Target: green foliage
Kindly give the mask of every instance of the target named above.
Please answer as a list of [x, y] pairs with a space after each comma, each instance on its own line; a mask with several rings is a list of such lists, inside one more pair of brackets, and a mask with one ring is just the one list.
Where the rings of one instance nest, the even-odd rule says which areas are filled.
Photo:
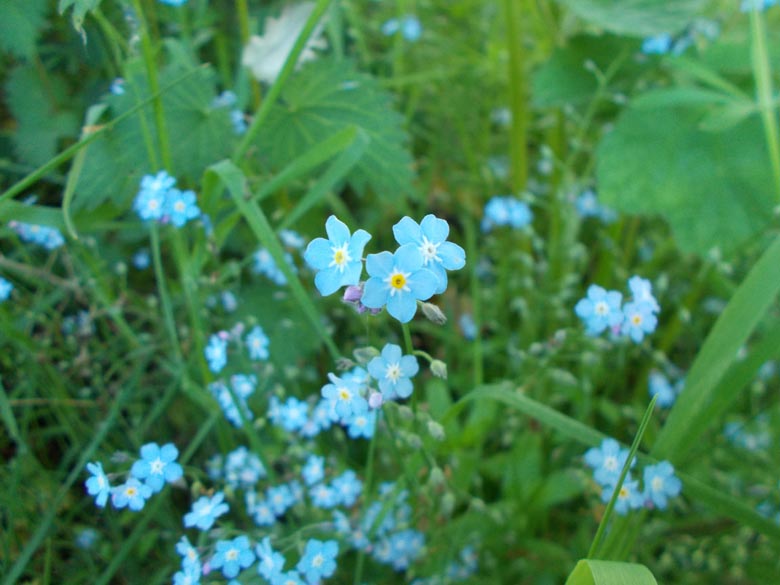
[[78, 131], [78, 120], [74, 112], [68, 108], [67, 92], [64, 80], [59, 75], [51, 73], [42, 74], [37, 68], [19, 66], [13, 69], [6, 84], [7, 102], [16, 120], [18, 127], [14, 137], [14, 143], [17, 153], [21, 160], [35, 166], [43, 165], [57, 153], [61, 139], [75, 136]]
[[[730, 256], [743, 244], [763, 231], [771, 221], [773, 204], [772, 179], [759, 119], [755, 115], [739, 121], [729, 120], [730, 126], [717, 132], [700, 128], [711, 116], [713, 107], [693, 94], [691, 103], [674, 90], [656, 90], [639, 99], [621, 115], [612, 131], [603, 138], [598, 150], [597, 174], [601, 197], [606, 204], [628, 214], [659, 214], [669, 221], [680, 249], [704, 256], [714, 248]], [[667, 105], [656, 105], [659, 100], [668, 100]]]
[[666, 33], [673, 34], [679, 32], [695, 17], [699, 15], [707, 0], [677, 0], [673, 1], [661, 0], [557, 0], [587, 22], [611, 32], [627, 36], [644, 37]]
[[0, 49], [26, 59], [32, 58], [36, 52], [36, 40], [45, 23], [47, 4], [46, 0], [4, 0], [2, 7], [2, 15], [0, 19]]
[[348, 62], [331, 59], [322, 59], [306, 65], [292, 77], [282, 93], [280, 101], [271, 111], [258, 140], [261, 155], [276, 169], [290, 163], [300, 153], [349, 126], [355, 126], [363, 130], [370, 141], [365, 153], [347, 177], [347, 181], [360, 193], [370, 189], [383, 199], [393, 201], [412, 192], [411, 156], [405, 145], [407, 138], [402, 128], [403, 118], [392, 109], [392, 97], [380, 88], [376, 80], [370, 76], [356, 71]]
[[83, 23], [87, 13], [96, 10], [99, 6], [102, 0], [59, 0], [58, 9], [59, 14], [64, 14], [68, 9], [72, 8], [72, 13], [71, 18], [73, 27], [79, 32], [83, 32]]
[[657, 585], [657, 582], [650, 571], [643, 565], [631, 563], [583, 559], [578, 562], [575, 568], [567, 580], [565, 585]]

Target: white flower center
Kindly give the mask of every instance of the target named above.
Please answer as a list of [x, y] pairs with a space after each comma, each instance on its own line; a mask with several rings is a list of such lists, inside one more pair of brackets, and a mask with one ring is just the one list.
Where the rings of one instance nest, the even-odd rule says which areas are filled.
[[624, 500], [628, 498], [630, 494], [630, 490], [625, 486], [621, 486], [621, 487], [618, 498]]
[[352, 394], [348, 388], [343, 386], [338, 388], [338, 395], [339, 399], [343, 401], [348, 402], [352, 399]]
[[609, 307], [607, 303], [603, 301], [600, 301], [595, 304], [594, 313], [600, 316], [606, 316], [609, 312]]
[[343, 272], [347, 264], [352, 261], [348, 248], [348, 242], [344, 242], [341, 246], [332, 246], [331, 249], [333, 253], [333, 257], [328, 267], [336, 266], [340, 272]]
[[184, 212], [186, 208], [185, 202], [181, 201], [177, 201], [174, 205], [174, 210], [180, 213]]
[[238, 550], [234, 548], [232, 548], [225, 554], [225, 558], [229, 561], [234, 561], [238, 558], [239, 554]]
[[312, 566], [316, 568], [318, 568], [324, 563], [324, 559], [322, 555], [323, 554], [317, 554], [312, 560]]
[[385, 378], [395, 384], [402, 375], [399, 363], [392, 363], [387, 366], [385, 374]]
[[386, 281], [390, 289], [390, 295], [391, 297], [400, 292], [411, 292], [411, 290], [407, 283], [409, 277], [411, 273], [404, 273], [397, 269], [396, 269], [387, 277]]
[[603, 467], [609, 471], [613, 471], [617, 469], [618, 465], [617, 458], [613, 456], [609, 456], [604, 459]]
[[148, 201], [148, 208], [152, 210], [154, 210], [158, 209], [159, 205], [159, 203], [157, 199], [152, 199]]
[[655, 492], [660, 492], [663, 490], [664, 482], [663, 478], [659, 477], [654, 477], [651, 483], [652, 489]]
[[641, 315], [642, 314], [636, 313], [631, 316], [631, 321], [633, 325], [637, 327], [641, 326], [643, 319]]
[[427, 236], [423, 236], [423, 242], [419, 249], [423, 256], [424, 261], [424, 265], [428, 265], [431, 262], [436, 262], [441, 263], [441, 259], [438, 255], [438, 249], [441, 243], [434, 243], [428, 240]]
[[159, 457], [150, 463], [151, 473], [154, 474], [162, 474], [163, 469], [165, 464]]

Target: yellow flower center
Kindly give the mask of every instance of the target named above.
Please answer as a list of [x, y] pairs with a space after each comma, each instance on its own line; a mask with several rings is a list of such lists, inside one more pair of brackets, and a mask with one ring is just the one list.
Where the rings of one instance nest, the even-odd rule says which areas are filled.
[[634, 314], [631, 318], [632, 323], [636, 326], [640, 326], [641, 325], [643, 320], [641, 315], [637, 314]]
[[347, 401], [351, 399], [351, 394], [349, 390], [345, 387], [340, 387], [338, 390], [339, 394], [339, 398], [342, 400]]
[[625, 486], [621, 486], [621, 488], [619, 494], [619, 498], [624, 499], [626, 499], [629, 495], [629, 491]]
[[138, 492], [136, 488], [131, 486], [130, 486], [126, 488], [126, 495], [129, 497], [134, 497]]
[[399, 290], [401, 290], [405, 287], [406, 283], [406, 279], [404, 275], [399, 273], [394, 275], [391, 280], [391, 286]]

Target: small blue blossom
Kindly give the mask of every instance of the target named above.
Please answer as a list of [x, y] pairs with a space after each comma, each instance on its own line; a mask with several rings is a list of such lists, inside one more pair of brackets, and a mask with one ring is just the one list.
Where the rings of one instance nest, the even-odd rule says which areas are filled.
[[137, 479], [142, 480], [151, 488], [154, 493], [161, 491], [164, 484], [174, 482], [183, 476], [183, 470], [180, 464], [176, 463], [178, 455], [178, 450], [171, 442], [161, 447], [156, 443], [147, 443], [140, 448], [141, 459], [135, 462], [131, 469], [131, 475]]
[[411, 395], [413, 388], [410, 378], [418, 374], [419, 366], [416, 357], [409, 355], [403, 355], [400, 346], [393, 344], [386, 344], [382, 350], [380, 355], [373, 358], [368, 364], [368, 370], [372, 377], [378, 381], [379, 388], [382, 393], [384, 400], [392, 400], [396, 398], [407, 398]]
[[628, 283], [632, 296], [634, 302], [646, 303], [650, 308], [651, 312], [656, 313], [660, 312], [660, 307], [652, 292], [652, 286], [649, 280], [640, 277], [635, 275], [629, 279]]
[[288, 247], [295, 249], [299, 249], [303, 248], [306, 242], [302, 236], [294, 230], [285, 229], [279, 231], [279, 237], [283, 244]]
[[647, 38], [643, 41], [641, 49], [644, 54], [654, 54], [658, 55], [665, 54], [671, 51], [673, 43], [672, 37], [667, 33], [664, 33]]
[[528, 204], [515, 197], [509, 196], [494, 196], [489, 200], [485, 206], [481, 227], [484, 232], [490, 232], [494, 227], [503, 226], [509, 226], [515, 229], [522, 229], [530, 225], [533, 219], [533, 214]]
[[112, 503], [115, 508], [120, 509], [126, 507], [134, 511], [140, 511], [144, 506], [146, 502], [152, 495], [152, 489], [131, 476], [124, 484], [112, 488], [111, 493]]
[[228, 504], [223, 502], [224, 496], [223, 492], [218, 492], [211, 497], [205, 496], [200, 497], [193, 505], [192, 510], [186, 514], [183, 519], [185, 527], [195, 527], [204, 531], [210, 529], [218, 517], [228, 512], [229, 508]]
[[629, 336], [633, 341], [637, 343], [641, 342], [646, 334], [651, 333], [657, 328], [657, 318], [653, 312], [652, 304], [644, 301], [626, 303], [623, 308], [622, 333]]
[[347, 420], [343, 423], [347, 426], [347, 432], [350, 438], [355, 439], [360, 438], [371, 439], [375, 432], [377, 414], [375, 409], [365, 413], [354, 414]]
[[173, 188], [167, 192], [164, 212], [174, 226], [179, 228], [184, 226], [190, 220], [199, 217], [201, 212], [196, 202], [196, 196], [194, 192], [189, 190], [183, 191]]
[[14, 287], [12, 283], [4, 278], [0, 276], [0, 302], [3, 301], [8, 300]]
[[394, 18], [390, 19], [383, 24], [380, 31], [386, 36], [390, 36], [396, 34], [399, 30], [404, 39], [411, 42], [415, 42], [420, 39], [422, 32], [422, 26], [419, 20], [415, 16], [407, 15], [400, 19]]
[[332, 480], [331, 485], [341, 505], [349, 507], [353, 506], [362, 492], [362, 483], [357, 477], [354, 471], [347, 470]]
[[[268, 250], [262, 247], [257, 250], [253, 256], [254, 263], [253, 266], [254, 273], [263, 274], [276, 284], [282, 286], [286, 284], [287, 280], [285, 275], [279, 268]], [[285, 260], [289, 267], [295, 272], [296, 270], [292, 257], [289, 253], [285, 253]]]
[[608, 291], [597, 285], [592, 285], [588, 288], [586, 298], [581, 299], [575, 306], [575, 313], [584, 321], [589, 335], [597, 335], [609, 327], [613, 328], [617, 327], [622, 323], [624, 315], [620, 307], [622, 296], [620, 292], [614, 291]]
[[253, 491], [247, 491], [245, 498], [247, 511], [252, 517], [255, 523], [260, 527], [273, 526], [276, 522], [276, 515], [273, 510], [267, 499], [260, 497]]
[[657, 395], [658, 397], [656, 404], [663, 408], [669, 408], [674, 402], [678, 393], [666, 377], [661, 373], [655, 370], [650, 372], [648, 380], [649, 393], [651, 398]]
[[328, 239], [316, 238], [309, 243], [303, 255], [305, 260], [310, 267], [318, 271], [315, 277], [315, 286], [324, 297], [333, 293], [343, 286], [350, 285], [357, 285], [360, 280], [362, 269], [362, 256], [364, 247], [371, 237], [365, 230], [358, 229], [354, 234], [350, 234], [349, 228], [332, 214], [327, 220], [325, 225]]
[[277, 552], [271, 547], [270, 538], [266, 536], [257, 544], [255, 549], [258, 562], [258, 573], [267, 580], [272, 580], [274, 576], [280, 575], [284, 567], [285, 560], [282, 554]]
[[309, 583], [317, 583], [323, 578], [331, 577], [336, 569], [336, 557], [338, 553], [338, 545], [335, 540], [321, 541], [315, 539], [311, 539], [306, 543], [306, 547], [303, 555], [296, 566], [297, 570], [304, 575]]
[[302, 469], [302, 475], [304, 482], [307, 486], [311, 486], [321, 481], [325, 477], [324, 468], [324, 457], [320, 456], [310, 455], [307, 459]]
[[665, 460], [655, 465], [649, 465], [645, 467], [643, 475], [644, 483], [644, 499], [657, 508], [662, 510], [666, 508], [668, 498], [675, 497], [680, 494], [682, 486], [681, 482], [675, 475], [673, 465]]
[[133, 255], [132, 260], [133, 265], [136, 269], [141, 270], [147, 269], [151, 263], [151, 258], [149, 250], [145, 248], [140, 249]]
[[378, 309], [386, 305], [389, 314], [403, 323], [410, 321], [417, 311], [417, 301], [427, 301], [435, 292], [439, 285], [439, 280], [435, 273], [423, 268], [424, 260], [423, 256], [414, 244], [406, 244], [399, 247], [394, 254], [387, 252], [367, 255], [366, 268], [370, 278], [366, 281], [361, 301], [367, 308]]
[[216, 542], [216, 551], [210, 562], [210, 566], [215, 569], [221, 569], [224, 576], [229, 579], [236, 577], [240, 571], [251, 566], [255, 559], [255, 555], [250, 546], [250, 542], [247, 536], [242, 535], [230, 540], [220, 540]]
[[442, 294], [447, 289], [447, 270], [459, 270], [465, 266], [465, 252], [462, 247], [447, 240], [449, 233], [449, 224], [444, 220], [429, 214], [419, 224], [407, 216], [403, 218], [392, 227], [395, 238], [399, 245], [410, 244], [415, 244], [423, 257], [423, 267], [432, 270], [439, 279], [439, 285], [434, 294]]
[[[616, 484], [629, 453], [628, 449], [621, 448], [619, 443], [615, 439], [608, 438], [603, 440], [600, 446], [589, 449], [585, 454], [585, 463], [594, 470], [594, 479], [603, 486], [612, 485]], [[635, 458], [631, 465], [635, 465]]]
[[269, 340], [261, 326], [257, 325], [246, 335], [245, 342], [249, 352], [249, 356], [251, 360], [265, 360], [269, 358], [269, 354], [268, 350]]
[[223, 475], [225, 483], [235, 489], [243, 488], [246, 489], [253, 487], [260, 479], [266, 477], [267, 473], [263, 464], [259, 457], [250, 451], [246, 447], [241, 446], [227, 454], [224, 469]]
[[614, 211], [600, 204], [594, 191], [589, 189], [582, 192], [575, 200], [575, 207], [581, 218], [595, 217], [607, 223], [616, 220], [616, 215]]
[[306, 585], [297, 571], [287, 571], [289, 572], [275, 574], [271, 579], [271, 585]]
[[92, 528], [85, 528], [80, 530], [76, 536], [75, 541], [76, 546], [84, 550], [88, 550], [93, 547], [98, 538], [98, 534], [96, 530]]
[[165, 171], [161, 171], [155, 175], [146, 175], [142, 178], [140, 188], [134, 202], [134, 209], [141, 219], [145, 221], [159, 221], [167, 210], [166, 205], [167, 197], [169, 192], [175, 185], [176, 179], [172, 177]]
[[322, 397], [328, 400], [334, 407], [336, 413], [342, 419], [349, 418], [354, 414], [365, 413], [368, 409], [368, 404], [366, 400], [360, 393], [360, 386], [354, 382], [345, 381], [331, 373], [329, 376], [331, 383], [322, 387], [321, 392]]
[[333, 487], [322, 483], [316, 485], [309, 490], [309, 496], [314, 506], [324, 509], [329, 509], [339, 505], [339, 497]]
[[200, 573], [201, 566], [199, 554], [186, 536], [182, 536], [178, 543], [176, 545], [176, 551], [182, 558], [182, 566], [184, 569], [195, 566]]
[[280, 424], [287, 432], [294, 432], [300, 430], [306, 422], [308, 414], [308, 406], [306, 402], [300, 400], [295, 397], [289, 397], [280, 408]]
[[185, 4], [188, 0], [159, 0], [159, 2], [167, 5], [174, 6], [181, 6]]
[[462, 335], [467, 340], [471, 341], [477, 338], [478, 330], [472, 314], [468, 313], [462, 313], [458, 321]]
[[181, 570], [175, 573], [173, 577], [173, 585], [195, 585], [200, 583], [201, 569], [199, 562], [198, 565], [183, 566]]
[[[644, 498], [642, 493], [639, 489], [638, 480], [632, 480], [629, 473], [622, 484], [615, 503], [614, 510], [620, 515], [624, 515], [630, 510], [638, 509], [644, 506]], [[608, 503], [614, 492], [615, 484], [604, 485], [601, 498], [604, 503]]]
[[109, 90], [111, 94], [118, 96], [124, 95], [125, 91], [125, 80], [120, 77], [113, 79]]
[[[227, 386], [220, 380], [210, 383], [208, 388], [219, 404], [227, 420], [231, 422], [234, 426], [239, 427], [243, 424], [242, 417], [247, 420], [251, 421], [254, 417], [252, 412], [247, 406], [245, 398], [241, 396], [240, 392], [236, 390], [236, 385], [233, 383], [234, 392], [238, 401], [237, 403]], [[245, 391], [246, 386], [242, 382], [239, 386], [242, 392]]]
[[32, 243], [40, 246], [48, 250], [53, 250], [62, 246], [65, 242], [64, 238], [59, 230], [51, 227], [12, 220], [7, 225], [16, 231], [22, 241]]
[[265, 496], [274, 513], [278, 517], [284, 515], [288, 509], [296, 504], [296, 498], [290, 486], [286, 484], [279, 484], [281, 485], [272, 486], [267, 489]]
[[222, 334], [214, 334], [210, 336], [208, 344], [204, 351], [208, 364], [209, 369], [214, 373], [218, 373], [224, 368], [227, 363], [227, 339]]
[[93, 463], [87, 463], [87, 469], [92, 475], [85, 483], [88, 494], [94, 496], [96, 505], [100, 507], [104, 507], [112, 489], [108, 478], [104, 472], [100, 461]]

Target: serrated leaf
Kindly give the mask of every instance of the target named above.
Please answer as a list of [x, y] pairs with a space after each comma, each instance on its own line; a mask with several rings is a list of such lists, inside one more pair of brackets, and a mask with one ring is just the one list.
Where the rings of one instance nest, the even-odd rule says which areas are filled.
[[35, 44], [39, 33], [45, 22], [47, 2], [43, 0], [4, 0], [0, 20], [0, 49], [23, 58], [31, 58], [35, 53]]
[[81, 33], [83, 30], [83, 22], [87, 13], [95, 10], [100, 4], [102, 0], [59, 0], [58, 11], [60, 14], [64, 14], [67, 9], [72, 7], [73, 10], [71, 18], [75, 30]]
[[637, 37], [646, 37], [664, 33], [675, 34], [687, 26], [693, 18], [699, 15], [706, 1], [704, 0], [559, 0], [560, 3], [566, 6], [584, 20], [608, 31], [623, 35]]
[[35, 166], [43, 165], [57, 153], [58, 142], [62, 138], [75, 136], [78, 131], [78, 119], [72, 111], [60, 109], [55, 100], [65, 104], [65, 87], [63, 81], [53, 73], [48, 74], [45, 86], [35, 68], [17, 67], [10, 74], [6, 87], [8, 105], [17, 123], [17, 129], [13, 137], [16, 152], [21, 160]]
[[750, 116], [732, 127], [719, 132], [706, 132], [699, 127], [710, 106], [694, 105], [657, 108], [643, 108], [641, 102], [623, 113], [610, 133], [603, 138], [597, 152], [597, 177], [602, 201], [610, 207], [631, 214], [661, 214], [670, 224], [681, 250], [705, 255], [715, 247], [727, 255], [737, 250], [742, 243], [760, 233], [768, 224], [772, 216], [773, 200], [772, 177], [760, 123], [756, 116]]
[[[211, 69], [203, 68], [163, 94], [162, 98], [166, 129], [169, 139], [173, 169], [168, 169], [182, 184], [196, 184], [205, 169], [212, 163], [228, 156], [232, 149], [235, 139], [227, 108], [212, 108], [215, 92], [215, 86]], [[157, 171], [150, 155], [150, 147], [156, 153], [157, 165], [161, 165], [153, 111], [150, 105], [135, 115], [119, 123], [89, 146], [73, 203], [74, 210], [91, 210], [109, 199], [121, 208], [129, 207], [143, 175]], [[106, 100], [114, 117], [119, 116], [150, 95], [141, 62], [128, 62], [124, 74], [124, 94], [107, 96]], [[164, 87], [183, 75], [185, 69], [181, 64], [165, 67], [160, 75], [160, 86]]]
[[583, 559], [578, 562], [573, 571], [567, 580], [565, 585], [657, 585], [657, 582], [647, 567], [639, 564], [588, 559]]
[[409, 194], [412, 190], [411, 155], [406, 147], [407, 135], [402, 129], [403, 117], [391, 108], [391, 96], [380, 88], [376, 80], [365, 74], [359, 73], [347, 62], [328, 59], [321, 59], [308, 64], [293, 76], [283, 90], [279, 103], [270, 112], [258, 141], [261, 153], [275, 169], [281, 168], [292, 161], [300, 153], [350, 126], [355, 126], [364, 131], [370, 141], [364, 154], [347, 177], [347, 181], [360, 193], [370, 188], [383, 198], [392, 199], [399, 195]]

